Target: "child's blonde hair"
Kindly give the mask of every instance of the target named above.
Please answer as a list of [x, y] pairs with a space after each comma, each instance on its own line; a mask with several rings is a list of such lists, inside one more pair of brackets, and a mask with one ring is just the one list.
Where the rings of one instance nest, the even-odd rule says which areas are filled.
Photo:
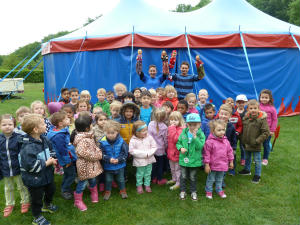
[[175, 88], [171, 85], [167, 85], [165, 88], [165, 95], [167, 95], [167, 93], [172, 92], [176, 93], [175, 94], [174, 98], [175, 97], [177, 97], [177, 92]]
[[185, 98], [186, 101], [189, 101], [190, 98], [195, 98], [196, 100], [196, 95], [193, 93], [188, 93]]
[[86, 103], [87, 107], [87, 110], [90, 110], [90, 106], [91, 107], [89, 103], [88, 101], [87, 103], [87, 101], [83, 99], [79, 99], [76, 105], [76, 112], [78, 110], [79, 106], [79, 104], [84, 103]]
[[220, 125], [224, 127], [224, 129], [225, 129], [227, 125], [226, 124], [225, 122], [219, 119], [215, 120], [211, 120], [209, 123], [209, 125], [211, 133], [215, 134], [214, 133], [214, 132], [217, 126]]
[[9, 119], [13, 121], [14, 125], [15, 128], [16, 126], [16, 119], [10, 114], [4, 114], [0, 116], [0, 125], [2, 121], [2, 120], [7, 119]]
[[166, 118], [166, 114], [167, 115], [165, 110], [163, 109], [165, 108], [158, 108], [154, 110], [153, 115], [153, 119], [156, 123], [157, 134], [159, 131], [159, 123], [164, 122]]
[[120, 111], [121, 107], [122, 107], [122, 103], [120, 101], [114, 100], [110, 105], [110, 110], [114, 109], [115, 108]]
[[82, 90], [80, 94], [80, 98], [83, 96], [88, 96], [90, 100], [91, 98], [91, 96], [89, 91], [87, 90]]
[[161, 91], [164, 93], [165, 93], [165, 88], [161, 87], [157, 87], [159, 88], [156, 88], [156, 91], [157, 93]]
[[157, 93], [156, 93], [155, 89], [151, 88], [150, 90], [149, 88], [149, 91], [153, 97], [154, 94], [156, 96]]
[[44, 121], [43, 117], [39, 114], [30, 114], [25, 116], [22, 125], [21, 123], [22, 129], [25, 133], [26, 133], [30, 135], [32, 134], [34, 128], [38, 127], [41, 123], [41, 120]]
[[198, 93], [199, 96], [199, 94], [204, 92], [207, 96], [208, 98], [208, 91], [205, 89], [200, 89]]
[[102, 94], [106, 96], [106, 90], [103, 88], [101, 88], [97, 90], [97, 95], [100, 94]]
[[[133, 130], [132, 131], [135, 136], [136, 136], [137, 130], [139, 127], [146, 125], [146, 123], [143, 121], [139, 120], [133, 123]], [[148, 126], [144, 127], [146, 128]]]
[[179, 121], [179, 125], [177, 126], [183, 127], [185, 124], [184, 118], [183, 118], [181, 113], [177, 111], [173, 111], [170, 115], [169, 117], [169, 121], [171, 120], [175, 120]]
[[103, 129], [105, 130], [103, 131], [106, 131], [110, 129], [114, 129], [113, 130], [118, 132], [119, 134], [120, 130], [121, 127], [119, 123], [113, 120], [108, 120], [105, 124]]
[[267, 89], [263, 89], [260, 93], [259, 98], [259, 103], [260, 101], [261, 95], [264, 94], [268, 94], [269, 95], [269, 99], [270, 99], [268, 104], [272, 105], [273, 107], [274, 103], [274, 100], [272, 95], [272, 91]]
[[25, 106], [22, 106], [18, 108], [16, 112], [16, 116], [17, 118], [23, 113], [31, 113], [31, 111], [29, 107]]
[[127, 91], [127, 87], [122, 83], [116, 83], [113, 87], [115, 93], [116, 93], [116, 89], [120, 88], [124, 90], [125, 90], [125, 93]]
[[36, 100], [32, 102], [30, 106], [31, 112], [32, 114], [33, 112], [33, 110], [35, 106], [41, 104], [44, 110], [43, 118], [44, 116], [44, 118], [48, 116], [46, 105], [41, 101], [40, 100]]
[[230, 116], [232, 113], [232, 107], [230, 105], [226, 104], [222, 104], [220, 107], [219, 112], [222, 110], [229, 112]]
[[247, 102], [248, 107], [250, 105], [254, 105], [258, 106], [259, 109], [260, 104], [259, 103], [256, 99], [252, 99]]

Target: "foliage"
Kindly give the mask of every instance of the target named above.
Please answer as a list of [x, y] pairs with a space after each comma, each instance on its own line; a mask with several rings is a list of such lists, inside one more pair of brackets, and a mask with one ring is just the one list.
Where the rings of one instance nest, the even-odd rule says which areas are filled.
[[97, 16], [94, 18], [92, 18], [88, 17], [87, 22], [83, 24], [83, 26], [87, 26], [89, 24], [93, 22], [102, 16], [102, 14], [98, 16]]
[[[39, 83], [44, 82], [44, 74], [43, 70], [34, 69], [31, 73], [26, 79], [24, 82], [25, 83]], [[17, 78], [23, 78], [31, 71], [27, 69], [23, 69], [16, 77]], [[0, 78], [4, 77], [6, 74], [10, 72], [10, 70], [0, 69]], [[12, 72], [11, 73], [7, 78], [11, 78], [19, 71], [17, 70], [16, 70]]]
[[295, 0], [291, 2], [290, 1], [288, 13], [289, 15], [289, 22], [294, 24], [298, 26], [300, 26], [300, 14], [299, 16], [300, 8], [300, 0]]
[[211, 0], [201, 0], [197, 5], [193, 7], [189, 4], [188, 5], [182, 4], [178, 4], [175, 10], [175, 12], [188, 12], [196, 10], [205, 6], [211, 2]]

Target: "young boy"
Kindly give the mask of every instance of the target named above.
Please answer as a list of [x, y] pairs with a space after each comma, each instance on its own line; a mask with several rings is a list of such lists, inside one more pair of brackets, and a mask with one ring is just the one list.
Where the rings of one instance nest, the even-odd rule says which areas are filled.
[[118, 101], [113, 101], [110, 105], [111, 117], [110, 115], [109, 119], [116, 120], [120, 118], [120, 112], [122, 105], [122, 103]]
[[198, 114], [192, 113], [188, 115], [186, 120], [187, 124], [187, 128], [184, 129], [179, 137], [178, 141], [176, 145], [177, 148], [180, 153], [179, 158], [179, 164], [181, 168], [180, 185], [180, 199], [183, 200], [186, 198], [186, 185], [188, 178], [190, 182], [191, 197], [194, 202], [198, 200], [196, 189], [197, 169], [202, 166], [202, 149], [204, 145], [205, 141], [205, 136], [200, 128], [201, 124], [201, 120]]
[[177, 111], [179, 111], [182, 115], [185, 121], [186, 121], [188, 113], [188, 102], [185, 100], [180, 100], [178, 103], [177, 107]]
[[68, 104], [70, 101], [70, 96], [69, 89], [67, 88], [62, 88], [61, 91], [61, 100], [60, 98], [59, 102], [63, 102], [64, 104]]
[[140, 113], [140, 109], [139, 108], [135, 103], [131, 102], [127, 102], [123, 104], [120, 111], [120, 118], [115, 120], [120, 123], [120, 128], [121, 126], [120, 133], [120, 134], [126, 143], [129, 144], [129, 142], [133, 134], [132, 135], [133, 123], [138, 120], [139, 120]]
[[104, 129], [106, 136], [103, 137], [100, 142], [100, 147], [103, 152], [103, 165], [105, 172], [105, 190], [103, 198], [104, 200], [108, 200], [111, 194], [112, 184], [113, 179], [115, 178], [118, 184], [120, 190], [120, 194], [123, 199], [125, 199], [128, 197], [126, 192], [125, 185], [125, 179], [124, 172], [126, 165], [126, 161], [128, 154], [128, 146], [120, 135], [120, 125], [117, 121], [110, 120], [105, 123]]
[[147, 127], [151, 120], [151, 116], [153, 111], [153, 107], [151, 105], [151, 93], [148, 91], [143, 91], [141, 94], [141, 102], [142, 106], [140, 108], [140, 120], [144, 121], [146, 123]]
[[266, 118], [267, 118], [266, 113], [259, 111], [259, 103], [255, 100], [250, 100], [248, 103], [248, 112], [245, 116], [243, 120], [243, 126], [242, 141], [245, 146], [245, 166], [243, 170], [238, 173], [244, 175], [251, 175], [251, 159], [252, 155], [255, 162], [255, 174], [252, 180], [253, 183], [259, 183], [261, 175], [261, 153], [262, 143], [267, 139], [270, 134], [270, 132]]
[[114, 101], [115, 97], [114, 96], [114, 92], [112, 91], [108, 91], [106, 95], [106, 99], [110, 104]]
[[204, 107], [204, 111], [205, 115], [202, 120], [201, 128], [205, 135], [206, 139], [207, 139], [210, 133], [210, 131], [209, 122], [214, 119], [216, 111], [214, 105], [210, 103], [206, 103]]
[[71, 88], [69, 92], [70, 94], [71, 101], [68, 103], [72, 106], [74, 113], [76, 110], [76, 106], [78, 102], [79, 98], [79, 90], [76, 88]]
[[111, 115], [110, 110], [110, 104], [105, 100], [106, 96], [106, 90], [103, 88], [101, 88], [97, 90], [97, 95], [98, 101], [95, 105], [94, 103], [94, 107], [101, 107], [103, 111], [104, 112], [109, 116]]
[[232, 114], [229, 120], [234, 126], [236, 131], [236, 134], [237, 136], [242, 133], [243, 126], [241, 117], [240, 117], [239, 113], [235, 111], [234, 106], [234, 100], [230, 97], [225, 100], [225, 104], [227, 104], [231, 106], [232, 108]]
[[162, 104], [162, 108], [164, 108], [164, 111], [165, 109], [167, 115], [166, 118], [165, 124], [168, 126], [169, 124], [169, 117], [172, 112], [173, 112], [174, 108], [173, 104], [169, 101], [167, 101]]
[[48, 132], [47, 137], [50, 142], [51, 142], [54, 149], [59, 163], [63, 168], [64, 173], [61, 188], [61, 194], [63, 198], [67, 200], [71, 200], [73, 196], [72, 193], [71, 186], [75, 179], [76, 175], [76, 161], [77, 157], [76, 155], [74, 146], [70, 144], [70, 135], [68, 127], [70, 124], [70, 120], [65, 112], [61, 111], [62, 112], [57, 112], [52, 115], [50, 119], [51, 123], [55, 126]]
[[123, 100], [124, 102], [129, 101], [133, 102], [134, 100], [134, 96], [132, 92], [128, 92], [128, 91], [124, 93], [123, 96]]
[[186, 94], [194, 92], [193, 91], [193, 86], [194, 82], [203, 79], [203, 77], [201, 73], [200, 73], [197, 75], [188, 75], [189, 67], [189, 63], [187, 62], [182, 62], [180, 69], [181, 70], [181, 74], [175, 74], [170, 77], [173, 82], [174, 80], [174, 86], [177, 91], [179, 101], [185, 98]]
[[126, 86], [125, 85], [121, 83], [118, 83], [114, 85], [113, 88], [116, 95], [116, 98], [115, 99], [123, 103], [123, 95], [127, 90]]
[[207, 101], [209, 96], [207, 90], [205, 89], [200, 89], [198, 95], [198, 102], [196, 106], [196, 108], [198, 111], [201, 118], [202, 120], [204, 116], [204, 107], [206, 103], [207, 105], [208, 101]]
[[162, 106], [165, 95], [165, 89], [161, 87], [160, 87], [156, 89], [157, 97], [157, 104], [158, 106]]
[[156, 75], [157, 73], [157, 69], [155, 65], [150, 65], [149, 68], [148, 72], [150, 76], [145, 76], [145, 75], [142, 71], [140, 74], [140, 80], [144, 83], [146, 88], [149, 89], [153, 88], [154, 89], [155, 89], [161, 86], [164, 81], [166, 80], [167, 74], [163, 74], [163, 75], [157, 77]]
[[14, 130], [14, 132], [18, 133], [22, 135], [26, 134], [22, 129], [21, 125], [23, 122], [23, 118], [27, 115], [31, 113], [30, 108], [29, 108], [25, 106], [22, 106], [18, 108], [16, 112], [16, 119], [19, 124]]
[[42, 116], [35, 114], [24, 116], [24, 120], [22, 124], [22, 128], [27, 134], [20, 139], [19, 141], [21, 145], [20, 158], [21, 175], [23, 182], [27, 187], [31, 197], [31, 208], [34, 219], [32, 224], [51, 224], [41, 214], [41, 212], [47, 212], [54, 213], [57, 209], [57, 207], [51, 203], [55, 192], [54, 173], [53, 165], [56, 165], [58, 159], [52, 158], [56, 155], [52, 150], [50, 142], [42, 135], [46, 130], [46, 125]]

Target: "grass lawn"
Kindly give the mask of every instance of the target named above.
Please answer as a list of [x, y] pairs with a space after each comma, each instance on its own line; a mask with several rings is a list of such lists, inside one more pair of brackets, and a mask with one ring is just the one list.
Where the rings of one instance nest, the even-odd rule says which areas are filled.
[[[227, 199], [220, 199], [214, 192], [212, 200], [206, 199], [204, 191], [206, 176], [203, 171], [199, 170], [198, 175], [198, 194], [200, 199], [196, 202], [192, 202], [189, 196], [184, 202], [178, 199], [179, 191], [169, 191], [168, 187], [153, 185], [153, 194], [137, 195], [135, 189], [135, 168], [129, 168], [129, 180], [126, 184], [129, 196], [128, 200], [122, 200], [114, 188], [110, 201], [104, 202], [101, 197], [98, 204], [91, 204], [89, 197], [89, 191], [84, 191], [84, 200], [88, 207], [87, 212], [80, 212], [73, 205], [73, 201], [63, 200], [60, 196], [60, 184], [63, 177], [56, 175], [55, 179], [57, 190], [53, 202], [59, 206], [59, 211], [52, 215], [44, 215], [54, 224], [107, 224], [111, 225], [118, 224], [153, 224], [157, 225], [164, 224], [251, 224], [300, 224], [300, 218], [300, 143], [299, 139], [300, 133], [300, 116], [285, 118], [280, 118], [281, 132], [274, 151], [270, 155], [269, 165], [262, 168], [262, 178], [259, 184], [251, 183], [252, 176], [226, 176], [226, 182], [227, 186], [225, 190], [227, 195]], [[38, 99], [43, 100], [42, 92], [43, 84], [25, 84], [25, 93], [20, 95], [24, 99], [12, 99], [0, 104], [0, 113], [14, 113], [17, 108], [22, 105], [28, 105], [34, 100]], [[31, 213], [20, 215], [19, 195], [16, 191], [16, 205], [13, 213], [9, 218], [0, 218], [0, 224], [30, 224], [32, 220]], [[5, 207], [3, 180], [0, 184], [0, 210]], [[251, 170], [254, 174], [254, 163]], [[237, 170], [242, 169], [239, 165]]]

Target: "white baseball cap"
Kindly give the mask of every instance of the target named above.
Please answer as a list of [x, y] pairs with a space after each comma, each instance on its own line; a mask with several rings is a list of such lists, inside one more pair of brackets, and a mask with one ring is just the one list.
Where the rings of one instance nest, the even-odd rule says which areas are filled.
[[246, 96], [247, 95], [241, 94], [236, 96], [236, 101], [243, 101], [247, 102], [248, 100]]

